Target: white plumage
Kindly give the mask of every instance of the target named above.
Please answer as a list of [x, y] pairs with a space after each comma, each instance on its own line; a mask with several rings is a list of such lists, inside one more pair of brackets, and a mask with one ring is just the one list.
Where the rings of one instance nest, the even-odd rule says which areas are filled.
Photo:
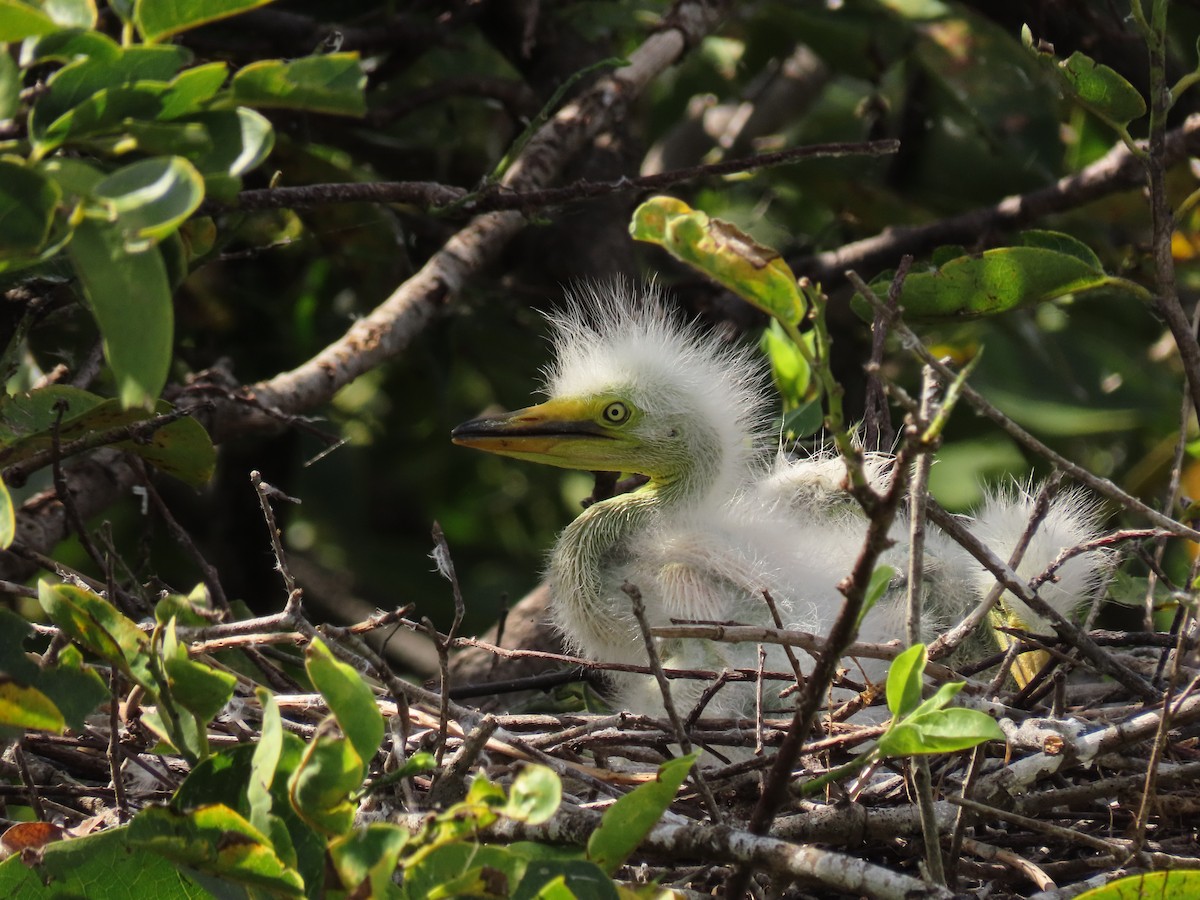
[[[593, 504], [564, 529], [550, 557], [551, 612], [571, 649], [594, 660], [645, 665], [646, 649], [623, 584], [639, 587], [651, 626], [694, 620], [773, 625], [763, 594], [769, 591], [787, 627], [825, 635], [843, 603], [836, 586], [850, 571], [862, 547], [867, 520], [844, 488], [845, 465], [831, 454], [796, 460], [775, 452], [768, 428], [772, 409], [761, 362], [753, 353], [707, 335], [667, 313], [657, 290], [610, 283], [582, 289], [550, 320], [555, 358], [545, 377], [546, 403], [518, 412], [474, 420], [454, 430], [456, 443], [568, 468], [644, 474], [651, 480], [638, 490]], [[992, 577], [958, 545], [932, 527], [927, 532], [924, 623], [930, 636], [959, 620], [992, 588]], [[1039, 573], [1062, 552], [1096, 536], [1096, 509], [1081, 492], [1067, 492], [1055, 501], [1017, 570], [1026, 579]], [[1033, 502], [1028, 489], [992, 495], [969, 527], [999, 556], [1006, 559], [1027, 525]], [[757, 666], [757, 646], [686, 639], [658, 641], [658, 653], [667, 668], [719, 670]], [[1107, 567], [1107, 558], [1095, 552], [1074, 556], [1039, 594], [1067, 616], [1089, 598]], [[903, 592], [898, 577], [892, 591], [867, 615], [859, 639], [879, 643], [904, 636]], [[613, 705], [643, 714], [662, 711], [659, 687], [649, 676], [615, 676]], [[754, 686], [729, 683], [707, 707], [710, 714], [753, 714]], [[676, 705], [686, 714], [705, 683], [680, 679], [671, 682]], [[893, 531], [897, 544], [882, 560], [904, 573], [906, 523], [900, 520]], [[866, 462], [872, 478], [881, 485], [889, 476], [890, 458], [870, 453]], [[767, 669], [789, 670], [780, 647], [768, 648]], [[1021, 605], [1022, 619], [1031, 630], [1045, 630], [1044, 623]], [[869, 676], [882, 679], [887, 664], [867, 664]]]

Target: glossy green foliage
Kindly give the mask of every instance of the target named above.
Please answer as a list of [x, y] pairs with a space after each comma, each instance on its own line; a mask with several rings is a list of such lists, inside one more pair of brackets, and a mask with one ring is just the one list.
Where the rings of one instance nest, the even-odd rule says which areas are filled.
[[144, 711], [142, 721], [161, 739], [194, 763], [209, 756], [207, 725], [232, 696], [237, 677], [198, 660], [191, 659], [187, 649], [178, 641], [174, 617], [148, 633], [119, 611], [108, 599], [71, 584], [53, 584], [44, 580], [39, 583], [39, 599], [44, 612], [57, 627], [79, 647], [117, 669], [143, 690], [155, 708]]
[[[156, 416], [163, 416], [171, 411], [170, 405], [160, 401], [153, 413], [140, 409], [126, 409], [117, 400], [107, 400], [95, 394], [65, 385], [49, 385], [37, 391], [15, 394], [0, 399], [0, 465], [7, 466], [41, 457], [53, 449], [56, 434], [62, 447], [107, 432], [118, 433], [129, 426], [141, 423], [152, 424]], [[159, 469], [197, 488], [208, 481], [215, 467], [216, 451], [204, 427], [191, 418], [179, 418], [165, 423], [148, 437], [135, 440], [118, 440], [115, 445], [135, 453]]]
[[668, 762], [660, 766], [656, 780], [640, 786], [614, 803], [605, 814], [600, 825], [588, 841], [588, 858], [610, 874], [618, 868], [641, 842], [673, 800], [677, 791], [696, 760], [695, 753]]
[[781, 322], [794, 326], [800, 321], [807, 309], [804, 297], [797, 287], [796, 278], [778, 252], [757, 242], [730, 223], [715, 219], [675, 198], [662, 196], [647, 200], [635, 210], [630, 228], [631, 235], [638, 240], [658, 244], [677, 258], [698, 270]]
[[273, 128], [254, 106], [362, 115], [364, 81], [357, 56], [343, 53], [287, 61], [262, 60], [230, 79], [228, 64], [218, 61], [195, 65], [192, 53], [181, 46], [154, 42], [263, 4], [254, 0], [191, 0], [179, 3], [135, 3], [127, 13], [144, 42], [121, 45], [94, 29], [95, 11], [90, 3], [57, 3], [42, 7], [14, 1], [5, 5], [1, 39], [24, 42], [17, 71], [0, 71], [0, 94], [9, 84], [18, 88], [28, 68], [58, 64], [46, 80], [46, 89], [29, 106], [25, 139], [10, 142], [0, 163], [0, 222], [4, 222], [0, 270], [33, 279], [65, 253], [99, 329], [119, 400], [127, 408], [151, 408], [164, 387], [173, 355], [175, 332], [172, 293], [190, 261], [175, 235], [208, 195], [229, 199], [237, 193], [242, 176], [261, 164], [274, 146]]
[[1052, 50], [1034, 44], [1034, 37], [1028, 25], [1023, 27], [1022, 40], [1057, 77], [1066, 95], [1114, 127], [1122, 128], [1145, 115], [1147, 107], [1144, 99], [1136, 88], [1120, 74], [1110, 67], [1096, 61], [1081, 51], [1075, 51], [1065, 60], [1056, 60]]
[[1076, 895], [1081, 900], [1147, 900], [1151, 898], [1183, 898], [1195, 896], [1200, 890], [1200, 872], [1193, 870], [1179, 870], [1142, 873], [1121, 878], [1101, 887], [1095, 888]]
[[924, 644], [916, 644], [906, 650], [895, 659], [890, 667], [886, 686], [887, 704], [893, 718], [887, 730], [877, 743], [879, 755], [896, 757], [955, 752], [968, 749], [989, 740], [1004, 740], [1004, 733], [992, 718], [977, 710], [948, 706], [965, 685], [962, 681], [942, 684], [932, 696], [922, 702], [923, 677], [928, 658]]
[[[1083, 243], [1065, 233], [1034, 231], [1022, 235], [1022, 245], [994, 248], [977, 255], [950, 255], [931, 268], [914, 270], [905, 278], [899, 300], [906, 319], [917, 322], [1001, 314], [1046, 302], [1071, 298], [1106, 289], [1144, 296], [1145, 292], [1127, 280], [1108, 275], [1094, 252]], [[871, 285], [878, 296], [886, 295], [893, 273], [885, 271]], [[855, 297], [854, 308], [862, 318], [869, 321], [873, 314], [871, 307], [862, 297]]]

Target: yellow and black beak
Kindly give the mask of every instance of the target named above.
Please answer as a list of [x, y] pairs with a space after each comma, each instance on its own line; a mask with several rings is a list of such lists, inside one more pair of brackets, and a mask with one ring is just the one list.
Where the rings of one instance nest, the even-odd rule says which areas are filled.
[[487, 415], [465, 422], [452, 430], [451, 439], [456, 444], [507, 456], [568, 468], [587, 469], [596, 455], [596, 444], [612, 441], [612, 435], [591, 416], [591, 406], [583, 401], [568, 399], [555, 400], [509, 413]]

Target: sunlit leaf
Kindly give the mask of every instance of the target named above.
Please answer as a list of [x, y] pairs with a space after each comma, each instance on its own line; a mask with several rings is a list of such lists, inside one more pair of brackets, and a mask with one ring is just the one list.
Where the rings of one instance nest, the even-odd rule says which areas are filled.
[[529, 764], [513, 780], [503, 814], [507, 817], [535, 825], [548, 821], [557, 810], [561, 800], [562, 790], [560, 779], [552, 770], [544, 766]]
[[232, 87], [235, 99], [240, 103], [260, 107], [283, 107], [338, 115], [361, 116], [366, 114], [365, 90], [366, 78], [357, 53], [335, 53], [306, 57], [291, 61], [268, 60], [252, 63], [240, 69], [234, 77]]
[[301, 762], [288, 781], [292, 805], [306, 823], [319, 831], [332, 836], [346, 834], [353, 825], [356, 807], [350, 800], [350, 795], [360, 787], [365, 769], [362, 758], [356, 753], [352, 743], [325, 726], [308, 745]]
[[0, 479], [0, 549], [7, 549], [12, 543], [15, 538], [16, 529], [15, 510], [11, 495], [6, 485]]
[[793, 325], [799, 322], [806, 310], [806, 304], [794, 274], [777, 252], [760, 244], [728, 222], [712, 218], [672, 197], [655, 197], [645, 202], [635, 210], [630, 227], [630, 234], [637, 239], [658, 244], [676, 257], [780, 321]]
[[329, 848], [329, 855], [345, 888], [353, 896], [387, 897], [395, 891], [393, 881], [399, 855], [409, 838], [409, 833], [395, 824], [373, 822], [331, 842]]
[[904, 651], [894, 659], [889, 669], [886, 688], [888, 710], [897, 718], [903, 717], [920, 705], [924, 670], [928, 659], [925, 644], [915, 644]]
[[268, 837], [257, 830], [234, 810], [222, 805], [210, 805], [184, 812], [169, 808], [152, 806], [142, 810], [130, 825], [130, 844], [152, 850], [175, 862], [213, 875], [226, 882], [267, 891], [276, 896], [304, 897], [304, 884], [298, 872], [285, 864], [275, 852]]
[[992, 718], [977, 710], [955, 707], [913, 717], [893, 727], [879, 740], [879, 750], [884, 756], [903, 757], [917, 755], [956, 752], [974, 747], [989, 740], [1004, 740], [1004, 733]]
[[95, 198], [105, 203], [114, 215], [127, 252], [137, 253], [146, 249], [173, 232], [198, 207], [204, 196], [203, 179], [190, 162], [180, 156], [166, 156], [137, 161], [115, 171], [100, 181], [92, 190]]
[[78, 226], [69, 247], [69, 253], [103, 337], [105, 354], [115, 376], [122, 404], [127, 407], [147, 406], [159, 395], [166, 380], [173, 349], [174, 315], [170, 291], [162, 258], [155, 247], [136, 253], [127, 252], [120, 229], [105, 223], [86, 221]]
[[21, 0], [0, 0], [0, 43], [18, 42], [26, 38], [50, 33], [61, 27], [40, 6]]
[[604, 814], [600, 824], [589, 839], [587, 848], [588, 858], [606, 872], [612, 874], [638, 846], [658, 821], [672, 801], [696, 758], [695, 753], [661, 764], [656, 781], [641, 785], [615, 802]]
[[1149, 872], [1131, 875], [1076, 895], [1076, 900], [1163, 900], [1200, 896], [1200, 870], [1177, 870]]
[[3, 230], [3, 239], [0, 243], [0, 258], [24, 256], [32, 254], [43, 248], [49, 239], [61, 193], [57, 184], [36, 170], [6, 161], [0, 161], [0, 226]]
[[153, 42], [182, 32], [209, 22], [215, 21], [266, 5], [273, 0], [135, 0], [133, 7], [133, 20], [139, 32], [146, 41]]
[[362, 759], [369, 760], [379, 749], [383, 739], [384, 723], [371, 688], [353, 668], [335, 658], [322, 641], [314, 639], [306, 651], [306, 666], [309, 676], [328, 704], [339, 725]]
[[[904, 281], [900, 302], [908, 319], [938, 319], [991, 315], [1085, 292], [1108, 288], [1126, 289], [1127, 283], [1108, 276], [1099, 265], [1094, 253], [1073, 238], [1045, 231], [1032, 233], [1027, 241], [1033, 245], [995, 248], [978, 255], [960, 256], [931, 271], [912, 271]], [[870, 308], [861, 297], [853, 301], [856, 312], [866, 320], [871, 316]], [[887, 283], [878, 278], [873, 285], [878, 295], [886, 291]]]
[[1108, 66], [1098, 63], [1080, 51], [1076, 51], [1066, 61], [1058, 63], [1058, 69], [1077, 100], [1083, 105], [1107, 120], [1123, 126], [1146, 113], [1146, 104], [1139, 92], [1124, 77]]
[[0, 727], [47, 732], [59, 734], [64, 730], [66, 724], [63, 715], [54, 703], [41, 691], [34, 687], [19, 684], [8, 678], [0, 675]]
[[92, 653], [117, 666], [147, 690], [154, 692], [157, 686], [150, 672], [147, 649], [149, 642], [148, 636], [104, 598], [72, 585], [56, 584], [41, 579], [38, 586], [40, 604], [49, 618], [70, 638]]

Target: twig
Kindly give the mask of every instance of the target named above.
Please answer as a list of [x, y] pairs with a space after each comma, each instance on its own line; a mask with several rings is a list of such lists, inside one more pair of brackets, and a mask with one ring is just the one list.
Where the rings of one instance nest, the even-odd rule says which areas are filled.
[[29, 769], [23, 750], [23, 740], [18, 740], [13, 746], [13, 756], [19, 770], [21, 778], [25, 788], [29, 804], [37, 821], [46, 821], [46, 816], [37, 785]]
[[454, 606], [454, 616], [450, 630], [443, 638], [429, 620], [425, 620], [437, 650], [439, 661], [441, 702], [439, 708], [440, 721], [435, 756], [440, 766], [444, 754], [447, 731], [447, 718], [450, 699], [449, 648], [453, 643], [465, 614], [465, 607], [461, 590], [445, 536], [439, 523], [435, 522], [432, 529], [434, 549], [431, 554], [438, 572], [451, 583]]
[[208, 562], [188, 532], [174, 517], [149, 477], [143, 464], [142, 469], [144, 476], [143, 484], [151, 504], [164, 523], [176, 542], [192, 559], [201, 572], [201, 576], [215, 607], [229, 614], [230, 606], [220, 581], [220, 575], [216, 568]]
[[1136, 695], [1150, 703], [1158, 702], [1160, 695], [1144, 678], [1131, 670], [1113, 656], [1104, 652], [1087, 634], [1064, 617], [1032, 591], [1016, 573], [977, 538], [955, 517], [931, 500], [928, 509], [930, 519], [988, 569], [1002, 585], [1036, 614], [1048, 621], [1063, 640], [1078, 649], [1099, 671], [1111, 676]]
[[282, 536], [275, 517], [270, 499], [278, 499], [298, 505], [301, 501], [282, 492], [263, 480], [259, 471], [255, 470], [250, 473], [250, 480], [258, 495], [262, 512], [269, 532], [271, 544], [276, 560], [275, 568], [281, 575], [288, 595], [285, 616], [294, 607], [298, 609], [302, 594], [287, 562], [287, 556], [282, 544]]
[[[106, 567], [104, 557], [98, 550], [76, 505], [63, 473], [62, 464], [62, 445], [60, 441], [60, 433], [63, 417], [67, 409], [67, 403], [60, 401], [55, 404], [56, 416], [52, 426], [51, 443], [49, 450], [49, 461], [52, 466], [54, 488], [68, 519], [87, 555], [102, 572]], [[117, 597], [109, 595], [109, 601], [117, 606]], [[133, 610], [126, 609], [127, 614]]]
[[[1200, 541], [1200, 531], [1188, 527], [1153, 509], [1109, 480], [1097, 476], [1054, 451], [1018, 425], [967, 384], [962, 384], [962, 395], [976, 410], [998, 424], [1001, 429], [1029, 451], [1043, 458], [1082, 484], [1117, 503], [1131, 512], [1135, 512], [1174, 536]], [[900, 334], [906, 347], [921, 361], [931, 366], [945, 379], [953, 381], [957, 374], [930, 353], [916, 334], [896, 315], [891, 320], [892, 328]], [[872, 306], [887, 313], [886, 307], [874, 295], [856, 273], [847, 271], [846, 275]], [[1200, 136], [1200, 115], [1194, 117], [1197, 135]]]
[[[950, 900], [953, 895], [943, 887], [935, 886], [849, 855], [806, 845], [755, 835], [721, 825], [707, 824], [703, 826], [660, 823], [650, 830], [640, 846], [644, 851], [674, 859], [691, 858], [713, 863], [722, 862], [771, 873], [781, 878], [798, 878], [812, 881], [854, 896], [867, 896], [880, 900]], [[542, 826], [528, 826], [510, 819], [500, 819], [484, 833], [506, 841], [524, 840], [582, 845], [599, 824], [599, 814], [564, 804], [553, 818]]]
[[[868, 449], [887, 451], [893, 447], [896, 435], [891, 422], [890, 409], [887, 403], [881, 370], [885, 353], [890, 320], [876, 311], [872, 325], [872, 348], [870, 358], [866, 368], [867, 380], [863, 429], [863, 444]], [[913, 262], [912, 255], [906, 255], [901, 260], [888, 292], [887, 302], [893, 309], [898, 303], [900, 291]]]
[[[979, 244], [981, 237], [1016, 228], [1041, 220], [1051, 214], [1081, 207], [1106, 195], [1137, 187], [1145, 178], [1142, 163], [1122, 144], [1117, 144], [1105, 156], [1076, 173], [1024, 194], [1006, 197], [994, 205], [979, 208], [924, 225], [887, 228], [878, 235], [843, 245], [837, 249], [789, 261], [793, 270], [828, 288], [841, 282], [849, 269], [876, 271], [892, 266], [903, 254], [919, 254], [935, 247], [948, 244]], [[1177, 128], [1164, 134], [1160, 156], [1163, 167], [1169, 167], [1200, 151], [1200, 114], [1193, 114]]]
[[[692, 746], [683, 723], [675, 707], [668, 682], [663, 672], [663, 668], [645, 613], [645, 608], [639, 588], [635, 585], [625, 582], [620, 589], [629, 597], [633, 613], [640, 629], [648, 659], [661, 693], [665, 711], [684, 754], [692, 753]], [[699, 767], [693, 766], [690, 777], [714, 820], [718, 820], [721, 814], [720, 809]]]
[[[813, 670], [802, 689], [789, 729], [765, 782], [749, 823], [750, 833], [758, 835], [765, 834], [786, 796], [786, 785], [802, 749], [804, 739], [845, 650], [853, 641], [866, 592], [880, 554], [891, 544], [888, 534], [906, 488], [909, 450], [907, 446], [902, 446], [897, 456], [894, 477], [885, 495], [879, 497], [868, 484], [852, 487], [852, 492], [870, 516], [863, 546], [850, 575], [837, 585], [845, 598], [845, 602], [827, 637], [828, 645], [818, 656]], [[745, 865], [740, 865], [726, 883], [726, 896], [733, 900], [741, 900], [751, 873]]]
[[118, 820], [122, 822], [128, 819], [130, 812], [128, 800], [126, 794], [121, 764], [119, 701], [118, 703], [120, 676], [118, 669], [114, 666], [110, 671], [109, 683], [111, 696], [109, 714], [109, 736], [107, 754], [113, 786], [114, 796], [118, 811]]
[[[145, 440], [164, 427], [182, 418], [189, 417], [210, 404], [201, 404], [187, 409], [179, 409], [144, 420], [100, 430], [91, 431], [73, 440], [58, 443], [57, 457], [60, 461], [96, 448], [129, 441], [137, 442]], [[52, 432], [52, 446], [37, 451], [3, 468], [4, 479], [11, 484], [22, 484], [33, 473], [54, 462], [56, 452]], [[0, 463], [15, 452], [16, 446], [0, 451]], [[56, 428], [61, 428], [61, 413]], [[63, 401], [62, 414], [67, 411]]]

